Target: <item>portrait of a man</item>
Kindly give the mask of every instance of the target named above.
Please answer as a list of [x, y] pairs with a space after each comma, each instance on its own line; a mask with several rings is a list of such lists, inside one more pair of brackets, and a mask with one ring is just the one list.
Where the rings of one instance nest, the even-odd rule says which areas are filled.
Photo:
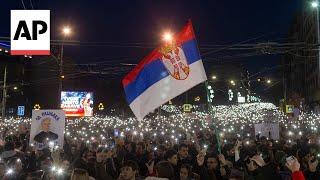
[[44, 143], [49, 141], [53, 141], [58, 139], [58, 135], [55, 133], [51, 131], [50, 132], [51, 123], [51, 119], [49, 118], [44, 118], [41, 123], [40, 132], [34, 137], [34, 141], [38, 142], [39, 143]]

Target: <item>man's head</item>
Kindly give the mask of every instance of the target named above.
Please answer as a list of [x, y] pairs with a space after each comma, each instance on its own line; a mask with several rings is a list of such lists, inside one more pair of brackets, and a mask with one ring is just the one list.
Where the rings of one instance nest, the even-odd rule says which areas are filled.
[[188, 157], [188, 146], [185, 144], [181, 144], [179, 147], [179, 156], [182, 160], [183, 159]]
[[131, 153], [132, 151], [132, 153], [136, 151], [136, 144], [133, 142], [128, 142], [125, 147], [127, 151]]
[[138, 173], [139, 172], [137, 163], [133, 161], [127, 161], [126, 163], [125, 161], [121, 169], [121, 173], [120, 175], [123, 180], [135, 180], [135, 178]]
[[89, 174], [85, 169], [75, 168], [72, 172], [70, 179], [73, 180], [85, 179], [89, 179]]
[[226, 144], [223, 149], [223, 154], [227, 155], [225, 156], [228, 157], [234, 157], [235, 149], [233, 146], [234, 145], [228, 144]]
[[22, 134], [26, 134], [28, 130], [27, 127], [28, 126], [24, 123], [21, 123], [18, 128], [19, 129], [19, 133]]
[[216, 170], [219, 164], [219, 162], [216, 156], [208, 156], [207, 163], [207, 168], [210, 170]]
[[183, 164], [180, 169], [180, 180], [188, 180], [192, 173], [191, 166], [187, 164]]
[[165, 160], [166, 160], [172, 164], [172, 165], [176, 166], [178, 161], [177, 152], [174, 150], [168, 150], [165, 154]]
[[157, 151], [156, 152], [158, 157], [163, 158], [164, 154], [165, 154], [166, 148], [165, 146], [161, 144], [162, 145], [157, 146]]
[[41, 123], [41, 127], [44, 132], [49, 132], [50, 130], [51, 123], [51, 119], [50, 118], [47, 118], [43, 119]]
[[145, 146], [143, 142], [139, 142], [136, 147], [136, 153], [139, 154], [143, 154], [143, 153], [145, 150]]
[[63, 160], [62, 163], [62, 167], [63, 169], [68, 170], [70, 167], [70, 162], [67, 160]]
[[80, 155], [83, 160], [87, 161], [89, 152], [89, 149], [88, 148], [84, 148], [80, 153]]
[[174, 177], [174, 170], [171, 164], [167, 161], [160, 161], [156, 166], [156, 171], [157, 177], [162, 178], [173, 179]]
[[75, 154], [77, 150], [76, 146], [72, 146], [71, 149], [71, 154], [74, 155]]

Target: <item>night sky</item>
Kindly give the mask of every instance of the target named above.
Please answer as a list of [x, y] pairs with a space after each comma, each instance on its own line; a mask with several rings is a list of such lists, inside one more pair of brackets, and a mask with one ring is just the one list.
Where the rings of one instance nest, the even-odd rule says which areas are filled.
[[[87, 45], [65, 47], [64, 56], [71, 59], [78, 64], [99, 62], [104, 65], [109, 64], [117, 65], [121, 63], [136, 63], [160, 42], [161, 33], [165, 30], [169, 29], [174, 32], [178, 32], [189, 18], [192, 19], [201, 53], [206, 54], [205, 45], [230, 45], [244, 41], [248, 43], [269, 42], [286, 42], [287, 33], [295, 15], [304, 8], [302, 0], [275, 0], [261, 1], [253, 0], [239, 1], [195, 0], [191, 1], [183, 0], [158, 0], [125, 0], [112, 1], [92, 0], [23, 0], [24, 4], [27, 9], [51, 9], [51, 39], [61, 39], [61, 25], [68, 24], [72, 27], [74, 32], [70, 39], [82, 42]], [[208, 76], [215, 72], [210, 72], [211, 67], [218, 63], [228, 63], [241, 62], [252, 74], [264, 70], [264, 68], [278, 65], [282, 57], [278, 55], [264, 55], [245, 57], [237, 57], [237, 55], [247, 52], [219, 51], [203, 57]], [[4, 0], [0, 6], [1, 25], [0, 30], [0, 37], [9, 37], [10, 31], [10, 9], [24, 9], [20, 0]], [[116, 77], [104, 77], [105, 81], [114, 78], [120, 88], [120, 81], [125, 72]], [[268, 71], [263, 75], [276, 78], [278, 72]], [[224, 59], [227, 55], [232, 57]]]

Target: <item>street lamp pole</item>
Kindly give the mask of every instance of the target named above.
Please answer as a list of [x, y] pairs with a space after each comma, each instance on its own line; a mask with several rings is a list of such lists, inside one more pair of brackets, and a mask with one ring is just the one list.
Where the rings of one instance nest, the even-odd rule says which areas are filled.
[[320, 42], [320, 38], [319, 21], [319, 4], [318, 0], [315, 0], [311, 2], [311, 6], [316, 10], [316, 19], [315, 17], [316, 25], [315, 23], [316, 27], [316, 32], [317, 44], [316, 48], [317, 46], [318, 60], [318, 87], [320, 83], [320, 47], [319, 49]]
[[63, 59], [64, 45], [64, 41], [67, 39], [65, 38], [71, 34], [71, 30], [68, 26], [64, 26], [62, 30], [63, 36], [64, 37], [61, 44], [60, 59], [60, 71], [59, 76], [60, 74], [59, 79], [60, 79], [59, 84], [59, 96], [60, 98], [58, 102], [59, 109], [61, 108], [60, 105], [61, 98], [61, 94], [63, 87], [63, 81], [64, 77], [63, 70]]
[[320, 37], [319, 22], [319, 6], [317, 6], [316, 9], [316, 23], [317, 33], [316, 31], [317, 35], [317, 46], [318, 52], [317, 50], [318, 54], [318, 84], [320, 84], [320, 47], [319, 49], [320, 41]]
[[7, 73], [7, 66], [5, 66], [4, 74], [3, 89], [2, 97], [3, 95], [2, 100], [2, 120], [4, 123], [5, 117], [6, 103], [7, 89], [6, 85]]
[[317, 50], [318, 54], [318, 87], [320, 83], [320, 47], [319, 49], [320, 41], [320, 37], [319, 22], [319, 9], [317, 5], [316, 10], [316, 23], [317, 33], [316, 31], [317, 35], [317, 46], [318, 52]]
[[59, 103], [61, 100], [61, 94], [63, 83], [63, 77], [62, 79], [63, 75], [63, 47], [64, 39], [61, 45], [60, 58], [60, 67], [59, 80], [60, 78], [59, 85], [59, 97], [60, 97], [58, 102], [59, 110], [60, 108], [60, 103]]

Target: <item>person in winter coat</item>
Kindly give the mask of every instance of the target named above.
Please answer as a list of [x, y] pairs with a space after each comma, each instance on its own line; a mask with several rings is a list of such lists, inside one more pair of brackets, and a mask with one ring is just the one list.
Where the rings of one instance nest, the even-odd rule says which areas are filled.
[[187, 164], [183, 164], [180, 169], [179, 176], [179, 180], [200, 180], [200, 176], [192, 172], [192, 170], [191, 166]]
[[173, 168], [169, 161], [161, 161], [158, 163], [157, 164], [155, 169], [156, 173], [156, 177], [150, 176], [145, 179], [146, 180], [175, 180], [175, 177]]
[[178, 179], [180, 173], [177, 165], [178, 163], [178, 156], [176, 151], [174, 150], [168, 150], [165, 154], [165, 160], [167, 160], [172, 166], [174, 170], [175, 174], [175, 178]]
[[138, 164], [134, 161], [129, 160], [129, 161], [124, 162], [123, 166], [122, 166], [120, 174], [118, 178], [118, 180], [137, 180], [141, 178], [138, 177], [139, 173], [139, 169]]
[[307, 180], [315, 180], [320, 179], [320, 172], [318, 164], [319, 164], [319, 160], [318, 160], [313, 156], [312, 156], [308, 158], [307, 166], [308, 166], [307, 170], [304, 171], [304, 175]]
[[202, 152], [200, 152], [197, 156], [197, 165], [195, 168], [195, 172], [201, 176], [201, 180], [214, 180], [227, 179], [229, 174], [230, 174], [230, 171], [226, 163], [223, 155], [221, 154], [217, 156], [216, 156], [212, 154], [207, 156], [206, 164], [204, 163], [205, 161], [205, 154]]
[[246, 165], [249, 175], [249, 179], [260, 180], [271, 180], [269, 179], [276, 180], [281, 180], [281, 176], [280, 175], [271, 164], [266, 164], [262, 157], [259, 155], [254, 155], [253, 157], [249, 158], [248, 157], [246, 161]]

